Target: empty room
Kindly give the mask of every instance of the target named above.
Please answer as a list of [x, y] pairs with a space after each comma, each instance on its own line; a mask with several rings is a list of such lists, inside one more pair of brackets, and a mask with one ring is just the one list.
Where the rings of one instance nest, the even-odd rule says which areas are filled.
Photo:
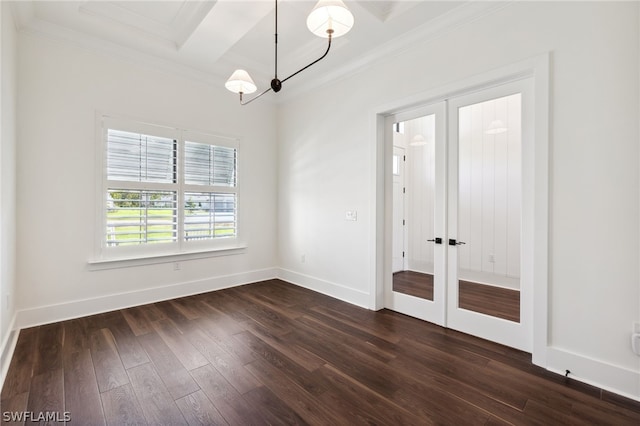
[[314, 424], [345, 424], [640, 424], [640, 1], [434, 1], [382, 0], [42, 1], [0, 1], [0, 372], [2, 424]]

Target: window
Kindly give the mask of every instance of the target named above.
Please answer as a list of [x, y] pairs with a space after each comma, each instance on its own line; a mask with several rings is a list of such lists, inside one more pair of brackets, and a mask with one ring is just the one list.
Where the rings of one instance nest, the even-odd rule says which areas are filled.
[[110, 253], [177, 253], [219, 247], [221, 242], [236, 239], [238, 234], [237, 140], [228, 138], [103, 117], [104, 154], [103, 199], [101, 214], [104, 223], [101, 248], [103, 254]]
[[392, 174], [395, 176], [399, 176], [400, 174], [400, 156], [396, 154], [393, 154], [392, 169]]

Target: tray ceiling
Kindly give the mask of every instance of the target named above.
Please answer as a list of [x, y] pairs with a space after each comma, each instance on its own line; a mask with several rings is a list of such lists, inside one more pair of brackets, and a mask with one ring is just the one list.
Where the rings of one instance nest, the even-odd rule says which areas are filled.
[[[259, 87], [265, 87], [273, 76], [274, 3], [270, 0], [164, 1], [22, 1], [13, 3], [13, 10], [20, 30], [65, 40], [93, 49], [99, 49], [158, 64], [222, 85], [235, 68], [245, 68], [252, 74]], [[355, 16], [355, 26], [349, 34], [335, 40], [327, 59], [305, 72], [306, 77], [294, 82], [301, 87], [363, 64], [380, 54], [400, 47], [403, 40], [428, 37], [453, 25], [458, 25], [503, 3], [442, 1], [380, 1], [364, 0], [356, 1], [344, 0]], [[320, 55], [326, 47], [325, 40], [312, 35], [306, 28], [306, 18], [316, 1], [298, 0], [280, 0], [279, 5], [279, 70], [284, 74], [294, 71]]]

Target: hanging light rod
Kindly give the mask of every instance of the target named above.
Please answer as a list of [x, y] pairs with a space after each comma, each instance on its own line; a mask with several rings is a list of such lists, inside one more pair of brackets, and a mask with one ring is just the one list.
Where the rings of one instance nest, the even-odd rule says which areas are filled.
[[312, 33], [318, 36], [328, 38], [327, 48], [322, 56], [282, 80], [278, 79], [278, 0], [275, 0], [275, 72], [269, 88], [249, 100], [243, 101], [243, 95], [254, 93], [258, 88], [246, 70], [239, 69], [234, 72], [224, 85], [227, 89], [239, 95], [241, 105], [245, 105], [259, 98], [270, 91], [279, 92], [283, 83], [326, 57], [331, 47], [332, 39], [344, 35], [352, 28], [354, 21], [353, 15], [341, 0], [319, 0], [307, 18], [307, 26]]

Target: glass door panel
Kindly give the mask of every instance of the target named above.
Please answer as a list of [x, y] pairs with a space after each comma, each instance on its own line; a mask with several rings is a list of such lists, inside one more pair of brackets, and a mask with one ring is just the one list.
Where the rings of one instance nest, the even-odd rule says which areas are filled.
[[521, 93], [510, 95], [465, 106], [458, 108], [458, 218], [458, 235], [462, 243], [458, 248], [458, 307], [517, 322], [520, 322], [519, 306], [520, 298], [521, 158]]
[[[523, 291], [522, 266], [523, 234], [523, 188], [530, 187], [524, 184], [523, 155], [524, 141], [532, 142], [523, 123], [527, 113], [526, 102], [530, 102], [530, 80], [522, 80], [449, 100], [448, 185], [448, 254], [447, 259], [448, 285], [447, 325], [452, 328], [523, 350], [530, 350], [532, 337], [528, 319], [523, 317]], [[528, 286], [524, 294], [530, 294]]]
[[[405, 243], [401, 250], [403, 268], [394, 268], [393, 285], [394, 291], [433, 301], [434, 245], [430, 240], [434, 236], [435, 182], [435, 115], [431, 114], [395, 124], [394, 139], [394, 162], [400, 162], [399, 171], [403, 169], [403, 179], [394, 174], [394, 242], [399, 241]], [[400, 180], [403, 185], [397, 185]]]
[[394, 142], [392, 162], [393, 186], [393, 220], [393, 246], [392, 271], [394, 275], [405, 270], [405, 193], [404, 189], [405, 187], [405, 150], [403, 146], [399, 144], [401, 138], [394, 133]]
[[386, 298], [388, 308], [440, 324], [444, 324], [444, 228], [445, 216], [444, 181], [445, 173], [444, 116], [445, 104], [441, 103], [409, 113], [395, 115], [389, 118], [387, 126], [392, 128], [393, 155], [390, 169], [392, 185], [392, 233], [393, 249], [392, 276]]

